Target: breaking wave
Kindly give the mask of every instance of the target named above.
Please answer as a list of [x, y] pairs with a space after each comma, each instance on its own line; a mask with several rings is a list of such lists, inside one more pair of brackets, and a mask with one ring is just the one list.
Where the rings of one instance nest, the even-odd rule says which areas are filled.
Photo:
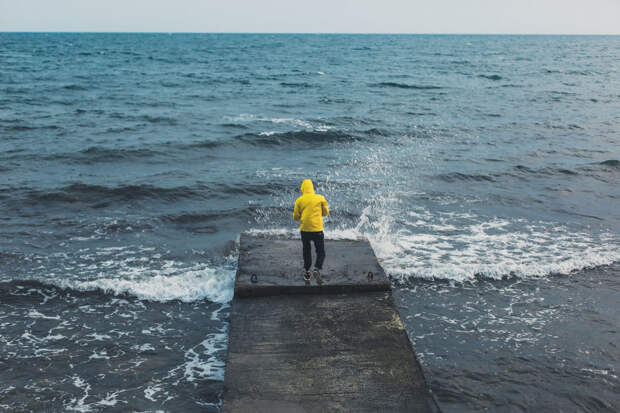
[[[574, 232], [563, 226], [550, 222], [538, 222], [528, 223], [521, 219], [515, 221], [494, 217], [482, 217], [470, 214], [445, 213], [433, 214], [427, 211], [409, 212], [407, 220], [400, 229], [395, 227], [394, 218], [387, 216], [372, 216], [372, 207], [366, 207], [356, 226], [331, 228], [326, 224], [326, 239], [355, 239], [368, 238], [382, 266], [391, 277], [402, 279], [417, 278], [446, 280], [462, 282], [485, 278], [491, 279], [541, 277], [556, 274], [568, 275], [582, 269], [611, 264], [620, 260], [620, 251], [617, 238], [608, 233], [597, 236], [580, 232]], [[276, 228], [272, 229], [252, 229], [250, 234], [284, 238], [299, 238], [298, 230]]]
[[170, 270], [165, 268], [162, 274], [158, 274], [136, 278], [104, 278], [83, 281], [66, 279], [57, 279], [50, 282], [46, 280], [44, 283], [49, 284], [65, 289], [71, 289], [79, 291], [100, 291], [107, 294], [120, 295], [131, 295], [143, 300], [165, 302], [175, 300], [186, 302], [192, 302], [206, 299], [212, 302], [225, 303], [232, 300], [235, 270], [227, 268], [214, 268], [202, 265], [198, 265], [171, 275], [164, 274]]
[[94, 292], [119, 296], [130, 295], [142, 300], [165, 302], [176, 300], [184, 302], [193, 302], [203, 300], [219, 303], [226, 303], [232, 300], [237, 258], [232, 254], [221, 264], [205, 263], [185, 264], [172, 260], [160, 260], [158, 254], [148, 254], [147, 250], [135, 251], [125, 248], [109, 248], [96, 251], [90, 256], [83, 256], [78, 277], [55, 276], [64, 272], [61, 268], [38, 269], [37, 273], [46, 273], [47, 278], [38, 277], [21, 279], [5, 278], [1, 282], [9, 282], [36, 288], [38, 282], [43, 285], [87, 293]]

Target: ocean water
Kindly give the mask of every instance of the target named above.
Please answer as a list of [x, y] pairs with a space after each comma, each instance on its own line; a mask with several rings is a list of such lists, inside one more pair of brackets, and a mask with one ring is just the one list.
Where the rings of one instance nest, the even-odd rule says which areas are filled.
[[620, 410], [620, 105], [620, 36], [468, 36], [132, 34], [0, 34], [0, 409], [4, 411], [103, 411], [170, 412], [219, 411], [225, 367], [228, 319], [240, 232], [298, 237], [291, 210], [303, 178], [312, 178], [318, 191], [328, 199], [332, 212], [325, 223], [329, 261], [329, 239], [367, 237], [394, 284], [394, 297], [439, 404], [444, 412], [495, 411], [613, 412]]

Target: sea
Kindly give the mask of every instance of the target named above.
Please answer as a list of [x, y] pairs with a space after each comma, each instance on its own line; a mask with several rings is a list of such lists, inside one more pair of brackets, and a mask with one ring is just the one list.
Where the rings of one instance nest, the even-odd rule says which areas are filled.
[[620, 412], [620, 36], [226, 34], [0, 33], [0, 410], [4, 412], [218, 412], [221, 407], [231, 301], [241, 233], [300, 238], [291, 210], [306, 177], [329, 202], [331, 214], [325, 221], [327, 260], [330, 240], [367, 238], [392, 282], [395, 301], [430, 386], [443, 412]]

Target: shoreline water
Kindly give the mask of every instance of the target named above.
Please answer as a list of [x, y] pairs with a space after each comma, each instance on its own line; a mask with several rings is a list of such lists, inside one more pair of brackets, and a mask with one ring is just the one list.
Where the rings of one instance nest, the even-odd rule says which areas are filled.
[[40, 410], [49, 405], [58, 410], [218, 411], [228, 315], [240, 233], [247, 231], [297, 237], [291, 214], [301, 180], [309, 177], [330, 202], [331, 215], [325, 224], [328, 239], [367, 237], [395, 287], [404, 321], [445, 411], [547, 409], [569, 411], [617, 410], [619, 362], [613, 347], [619, 320], [609, 308], [617, 302], [620, 220], [618, 208], [620, 81], [616, 71], [620, 37], [558, 36], [209, 35], [37, 34], [1, 33], [0, 114], [0, 355], [0, 404], [5, 411]]

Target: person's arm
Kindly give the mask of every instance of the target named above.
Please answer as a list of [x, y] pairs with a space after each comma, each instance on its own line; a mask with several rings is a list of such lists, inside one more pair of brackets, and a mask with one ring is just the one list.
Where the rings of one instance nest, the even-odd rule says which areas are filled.
[[328, 204], [325, 198], [323, 197], [321, 204], [322, 212], [322, 216], [324, 217], [328, 215], [329, 213], [329, 209]]
[[301, 212], [299, 206], [299, 200], [298, 198], [295, 202], [294, 207], [293, 217], [295, 221], [300, 221], [301, 217]]

